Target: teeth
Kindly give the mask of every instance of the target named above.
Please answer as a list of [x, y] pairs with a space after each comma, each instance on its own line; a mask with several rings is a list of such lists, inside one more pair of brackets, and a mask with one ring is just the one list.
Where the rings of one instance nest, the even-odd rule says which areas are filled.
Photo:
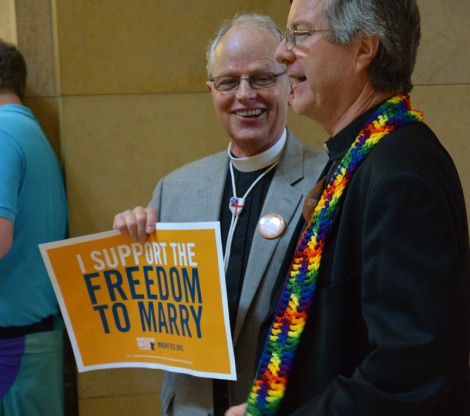
[[235, 113], [239, 116], [247, 117], [248, 116], [257, 116], [261, 115], [262, 111], [261, 109], [253, 109], [251, 110], [246, 110], [238, 111]]

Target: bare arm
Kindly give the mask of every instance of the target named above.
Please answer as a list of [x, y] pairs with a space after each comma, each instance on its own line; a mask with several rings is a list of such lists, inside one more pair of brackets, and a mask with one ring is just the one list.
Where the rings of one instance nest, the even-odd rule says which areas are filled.
[[144, 241], [149, 237], [147, 236], [155, 230], [155, 225], [158, 219], [158, 214], [156, 208], [146, 208], [139, 206], [131, 210], [125, 211], [116, 215], [114, 221], [113, 228], [119, 231], [123, 234], [129, 236], [136, 241]]
[[4, 218], [0, 218], [0, 259], [2, 259], [9, 251], [12, 245], [13, 241], [13, 223], [9, 220]]

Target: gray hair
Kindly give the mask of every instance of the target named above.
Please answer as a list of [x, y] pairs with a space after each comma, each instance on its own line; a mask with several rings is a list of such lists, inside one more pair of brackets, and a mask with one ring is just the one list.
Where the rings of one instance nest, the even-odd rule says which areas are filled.
[[380, 42], [377, 55], [369, 68], [371, 80], [375, 87], [383, 91], [393, 93], [402, 92], [409, 93], [413, 87], [411, 76], [416, 60], [417, 51], [421, 35], [420, 28], [420, 17], [416, 0], [325, 0], [323, 13], [325, 20], [332, 30], [329, 41], [339, 44], [347, 44], [359, 33], [378, 37]]
[[214, 60], [215, 49], [223, 37], [232, 27], [244, 25], [250, 25], [255, 28], [265, 30], [273, 34], [273, 36], [281, 42], [284, 36], [282, 31], [270, 17], [265, 15], [254, 13], [247, 14], [237, 14], [231, 19], [223, 22], [214, 36], [209, 42], [206, 53], [207, 63], [206, 67], [207, 71], [208, 79], [210, 79], [212, 75], [212, 71]]

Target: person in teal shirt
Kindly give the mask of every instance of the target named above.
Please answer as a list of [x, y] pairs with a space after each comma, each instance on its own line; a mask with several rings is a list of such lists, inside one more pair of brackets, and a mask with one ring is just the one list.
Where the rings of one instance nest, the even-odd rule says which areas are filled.
[[26, 65], [23, 57], [16, 47], [0, 40], [0, 416], [33, 415], [63, 416], [63, 327], [56, 298], [37, 244], [64, 239], [67, 235], [67, 207], [64, 183], [60, 165], [46, 137], [31, 110], [22, 104], [27, 74]]

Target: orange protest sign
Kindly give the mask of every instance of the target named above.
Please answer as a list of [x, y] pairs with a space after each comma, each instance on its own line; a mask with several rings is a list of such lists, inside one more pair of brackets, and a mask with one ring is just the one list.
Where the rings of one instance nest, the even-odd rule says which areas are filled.
[[107, 232], [40, 245], [40, 249], [51, 279], [71, 341], [79, 371], [124, 367], [142, 367], [162, 369], [205, 377], [234, 380], [236, 375], [227, 304], [220, 237], [219, 222], [200, 223], [158, 223], [156, 232], [144, 243], [134, 241], [116, 231]]

